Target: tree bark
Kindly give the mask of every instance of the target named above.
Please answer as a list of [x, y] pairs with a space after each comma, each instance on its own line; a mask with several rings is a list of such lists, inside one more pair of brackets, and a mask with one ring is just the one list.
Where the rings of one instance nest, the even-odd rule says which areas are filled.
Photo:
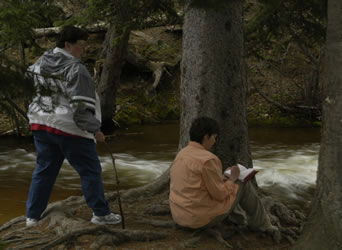
[[328, 22], [326, 44], [326, 52], [324, 62], [323, 105], [323, 125], [317, 179], [317, 184], [315, 198], [310, 216], [302, 235], [295, 248], [298, 249], [308, 249], [312, 250], [319, 249], [342, 249], [342, 241], [341, 237], [342, 227], [342, 169], [341, 165], [342, 159], [342, 132], [341, 128], [342, 116], [342, 48], [342, 2], [339, 0], [328, 0]]
[[183, 31], [183, 54], [181, 66], [182, 77], [181, 88], [181, 111], [180, 148], [185, 146], [189, 140], [189, 128], [194, 118], [201, 116], [207, 116], [216, 119], [220, 126], [220, 131], [216, 145], [215, 152], [222, 161], [225, 169], [238, 161], [245, 166], [252, 167], [248, 138], [248, 131], [246, 110], [247, 104], [247, 84], [245, 72], [243, 26], [243, 11], [242, 2], [238, 0], [225, 1], [220, 8], [197, 8], [189, 5], [185, 13]]
[[[186, 10], [183, 28], [183, 52], [181, 66], [182, 73], [181, 78], [181, 113], [179, 150], [189, 142], [189, 131], [192, 120], [197, 117], [205, 115], [216, 119], [219, 123], [221, 128], [216, 147], [216, 153], [222, 159], [224, 168], [231, 166], [238, 158], [244, 166], [252, 167], [250, 151], [248, 140], [248, 130], [246, 114], [247, 100], [247, 84], [245, 76], [245, 63], [243, 57], [243, 34], [242, 3], [238, 0], [225, 2], [225, 7], [218, 11], [214, 9], [204, 9], [190, 8]], [[152, 196], [169, 189], [169, 168], [164, 174], [150, 184], [130, 190], [123, 196], [136, 198], [131, 194], [141, 195], [142, 191], [145, 195]]]
[[101, 74], [100, 81], [97, 87], [97, 91], [99, 95], [101, 101], [102, 119], [102, 130], [107, 131], [112, 131], [114, 128], [113, 118], [115, 114], [116, 96], [116, 91], [119, 84], [122, 68], [126, 60], [128, 43], [129, 37], [129, 30], [120, 30], [115, 25], [111, 25], [107, 32], [104, 47], [104, 62]]

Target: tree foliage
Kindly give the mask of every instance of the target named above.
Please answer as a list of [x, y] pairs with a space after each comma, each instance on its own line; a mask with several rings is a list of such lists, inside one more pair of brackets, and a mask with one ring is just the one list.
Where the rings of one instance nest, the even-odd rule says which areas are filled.
[[91, 0], [87, 0], [87, 6], [81, 14], [74, 19], [79, 23], [87, 24], [92, 23], [105, 22], [108, 26], [106, 38], [103, 44], [103, 49], [100, 56], [103, 60], [103, 64], [101, 70], [101, 75], [97, 84], [97, 91], [100, 97], [102, 114], [102, 130], [107, 131], [113, 130], [113, 116], [115, 115], [116, 99], [116, 91], [119, 86], [122, 68], [126, 61], [127, 50], [130, 31], [136, 29], [141, 29], [147, 26], [155, 25], [168, 24], [174, 23], [178, 16], [173, 5], [173, 1], [169, 0], [115, 0], [107, 1], [101, 0], [97, 1]]
[[26, 113], [26, 109], [28, 102], [31, 98], [35, 90], [31, 79], [24, 77], [25, 73], [25, 68], [21, 65], [14, 62], [10, 60], [5, 56], [1, 54], [0, 61], [0, 112], [6, 113], [10, 120], [12, 124], [13, 128], [15, 128], [18, 134], [22, 130], [21, 127], [25, 126], [27, 120]]
[[261, 47], [270, 47], [277, 41], [286, 44], [294, 40], [299, 40], [310, 48], [323, 44], [325, 40], [326, 18], [326, 0], [311, 0], [307, 1], [295, 0], [259, 0], [260, 8], [253, 17], [247, 24], [245, 28], [245, 32], [248, 40], [248, 50], [250, 54], [256, 55], [260, 55], [258, 52]]
[[[33, 29], [55, 25], [72, 24], [85, 25], [103, 22], [116, 26], [116, 38], [111, 41], [113, 46], [121, 39], [127, 38], [127, 32], [134, 29], [140, 29], [155, 25], [181, 23], [182, 17], [176, 10], [175, 5], [180, 6], [187, 4], [197, 8], [219, 8], [226, 0], [108, 0], [70, 0], [66, 1], [78, 6], [81, 10], [71, 17], [61, 20], [63, 10], [52, 0], [8, 0], [0, 2], [0, 47], [1, 65], [0, 69], [1, 79], [0, 91], [2, 96], [9, 100], [16, 101], [15, 96], [25, 96], [24, 88], [20, 85], [26, 81], [20, 81], [26, 66], [20, 64], [16, 57], [12, 63], [4, 54], [9, 51], [13, 56], [13, 51], [24, 51], [24, 47], [35, 45]], [[326, 0], [311, 0], [307, 1], [293, 0], [258, 0], [259, 8], [248, 22], [245, 28], [248, 56], [257, 58], [273, 65], [279, 65], [279, 60], [286, 52], [291, 43], [299, 43], [313, 56], [305, 63], [312, 64], [316, 63], [310, 59], [319, 57], [320, 50], [316, 49], [323, 45], [325, 36]], [[265, 51], [272, 49], [272, 55], [268, 57]], [[15, 83], [15, 88], [9, 89], [9, 82]], [[313, 71], [319, 71], [319, 65], [314, 65]], [[21, 64], [26, 64], [24, 59]], [[3, 103], [0, 110], [4, 109]], [[5, 99], [1, 99], [2, 104]]]
[[116, 32], [118, 36], [115, 40], [124, 38], [126, 33], [135, 29], [141, 29], [158, 24], [170, 24], [178, 22], [179, 17], [174, 7], [174, 2], [171, 0], [98, 0], [87, 0], [84, 9], [81, 14], [70, 20], [81, 25], [92, 24], [101, 21], [115, 26]]
[[[282, 81], [285, 81], [288, 87], [285, 88], [295, 90], [294, 93], [287, 95], [282, 91], [284, 88], [279, 87], [279, 92], [276, 97], [278, 103], [286, 103], [286, 110], [294, 110], [291, 112], [300, 113], [310, 119], [320, 119], [321, 113], [321, 61], [324, 53], [322, 53], [325, 40], [326, 20], [326, 0], [311, 0], [307, 1], [293, 0], [259, 0], [257, 10], [251, 10], [253, 15], [247, 19], [247, 23], [245, 27], [247, 57], [263, 65], [265, 71], [269, 70], [276, 73], [280, 76], [276, 80], [280, 86]], [[255, 74], [260, 74], [260, 67]]]
[[0, 112], [6, 113], [12, 122], [12, 126], [16, 128], [18, 134], [21, 127], [27, 122], [26, 111], [28, 102], [31, 98], [34, 92], [32, 81], [24, 76], [26, 69], [25, 60], [17, 60], [21, 51], [25, 57], [24, 46], [35, 46], [34, 34], [33, 29], [50, 26], [53, 21], [60, 13], [59, 8], [53, 5], [51, 1], [44, 1], [32, 0], [28, 1], [20, 0], [9, 0], [0, 2], [0, 82]]
[[96, 0], [84, 0], [85, 7], [81, 13], [70, 20], [70, 22], [77, 23], [83, 25], [92, 24], [101, 21], [108, 23], [114, 24], [119, 27], [120, 26], [124, 29], [141, 29], [151, 25], [162, 24], [168, 24], [176, 22], [179, 18], [174, 6], [174, 1], [170, 0]]
[[26, 42], [32, 41], [34, 36], [33, 29], [35, 28], [48, 27], [52, 25], [54, 21], [59, 15], [61, 11], [57, 6], [53, 5], [51, 0], [46, 1], [34, 0], [8, 0], [1, 3], [0, 14], [0, 30], [1, 34], [0, 39], [0, 46], [7, 46], [21, 41]]
[[[25, 117], [26, 110], [26, 106], [22, 101], [30, 99], [31, 91], [26, 90], [24, 75], [25, 69], [25, 47], [36, 46], [34, 34], [34, 29], [44, 27], [49, 27], [55, 24], [61, 25], [70, 24], [84, 25], [97, 23], [101, 21], [115, 26], [117, 36], [111, 41], [113, 46], [121, 39], [126, 38], [130, 30], [142, 28], [148, 25], [160, 24], [161, 22], [168, 23], [175, 23], [178, 17], [171, 0], [113, 0], [109, 1], [99, 0], [100, 1], [88, 0], [68, 1], [69, 4], [77, 5], [81, 11], [71, 17], [64, 20], [59, 20], [63, 10], [52, 0], [47, 0], [43, 1], [37, 0], [10, 0], [6, 1], [0, 1], [0, 44], [1, 66], [0, 70], [1, 80], [5, 84], [1, 84], [0, 91], [2, 97], [0, 111], [6, 111], [13, 118], [17, 120], [18, 110], [20, 115], [18, 117]], [[6, 53], [11, 55], [11, 60], [6, 57]], [[17, 57], [21, 59], [21, 63], [18, 63]], [[11, 88], [14, 83], [17, 88]], [[20, 104], [16, 97], [20, 97]], [[10, 99], [12, 103], [8, 103]]]

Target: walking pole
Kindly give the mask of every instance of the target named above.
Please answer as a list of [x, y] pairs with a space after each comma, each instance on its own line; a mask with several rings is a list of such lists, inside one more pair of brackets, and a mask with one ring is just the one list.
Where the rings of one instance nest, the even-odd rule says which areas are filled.
[[120, 184], [118, 177], [117, 169], [116, 168], [115, 159], [109, 148], [107, 143], [104, 140], [104, 143], [108, 152], [110, 155], [111, 156], [114, 169], [116, 180], [116, 191], [118, 200], [119, 208], [121, 216], [122, 221], [122, 229], [125, 229], [124, 215], [123, 212], [122, 207], [120, 194], [119, 187], [119, 182]]

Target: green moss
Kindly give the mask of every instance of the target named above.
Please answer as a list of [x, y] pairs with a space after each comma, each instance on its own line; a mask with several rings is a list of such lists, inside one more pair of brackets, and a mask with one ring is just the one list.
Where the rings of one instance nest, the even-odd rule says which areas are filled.
[[313, 124], [314, 127], [322, 127], [322, 122], [320, 121], [314, 121]]
[[145, 91], [135, 92], [130, 94], [132, 95], [117, 98], [117, 107], [119, 107], [116, 114], [114, 118], [116, 122], [121, 126], [119, 127], [127, 126], [135, 124], [147, 124], [156, 123], [160, 122], [164, 120], [175, 120], [179, 119], [179, 113], [180, 115], [178, 97], [173, 93], [167, 91], [161, 92], [157, 94], [145, 94]]
[[161, 43], [151, 44], [141, 43], [135, 46], [136, 51], [140, 54], [145, 58], [147, 58], [151, 60], [155, 60], [168, 61], [178, 60], [178, 56], [176, 56], [180, 53], [182, 44], [180, 39], [176, 40], [171, 43], [159, 42]]
[[303, 127], [317, 127], [318, 123], [316, 122], [312, 122], [312, 121], [301, 118], [296, 117], [292, 115], [276, 114], [271, 115], [273, 116], [268, 116], [260, 117], [262, 116], [257, 116], [254, 114], [249, 114], [248, 119], [248, 123], [249, 127], [282, 127], [286, 128]]
[[129, 97], [125, 97], [127, 98], [117, 98], [117, 106], [118, 108], [115, 116], [115, 120], [120, 126], [123, 125], [141, 124], [140, 113], [138, 109], [135, 105], [133, 100]]

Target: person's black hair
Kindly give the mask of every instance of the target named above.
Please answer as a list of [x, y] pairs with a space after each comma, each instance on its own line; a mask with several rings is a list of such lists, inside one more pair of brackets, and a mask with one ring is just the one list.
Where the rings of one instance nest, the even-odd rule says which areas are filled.
[[220, 133], [219, 132], [219, 126], [216, 120], [213, 119], [208, 117], [199, 117], [194, 120], [191, 125], [189, 133], [190, 137], [190, 140], [195, 142], [202, 143], [205, 135], [211, 136], [211, 135]]
[[79, 40], [83, 40], [87, 41], [88, 39], [88, 32], [80, 28], [72, 26], [64, 26], [59, 33], [56, 42], [56, 46], [60, 48], [64, 48], [65, 46], [65, 42], [68, 42], [73, 44], [77, 42]]

